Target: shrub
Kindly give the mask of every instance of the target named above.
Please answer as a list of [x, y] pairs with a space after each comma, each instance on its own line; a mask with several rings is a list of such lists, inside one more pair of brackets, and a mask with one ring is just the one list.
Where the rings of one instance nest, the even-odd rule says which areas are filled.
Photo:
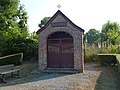
[[98, 54], [98, 58], [101, 65], [115, 65], [117, 63], [116, 60], [116, 55], [118, 54]]
[[0, 41], [0, 50], [1, 56], [4, 56], [13, 54], [22, 52], [24, 55], [24, 59], [27, 57], [37, 55], [38, 50], [37, 52], [38, 48], [38, 40], [37, 36], [31, 35], [30, 37], [26, 38], [20, 38], [22, 37], [18, 38], [9, 39], [5, 40], [2, 44]]
[[11, 64], [18, 65], [22, 64], [23, 57], [23, 53], [17, 53], [19, 54], [14, 54], [2, 57], [0, 57], [0, 65], [4, 65]]
[[85, 62], [92, 61], [93, 60], [97, 60], [97, 54], [99, 50], [100, 49], [92, 48], [86, 48], [85, 51]]
[[116, 45], [115, 45], [111, 47], [110, 52], [111, 53], [115, 53], [120, 54], [120, 46]]

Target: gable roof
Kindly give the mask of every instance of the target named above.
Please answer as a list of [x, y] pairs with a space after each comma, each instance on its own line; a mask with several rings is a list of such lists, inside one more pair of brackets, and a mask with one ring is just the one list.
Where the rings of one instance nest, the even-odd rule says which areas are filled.
[[46, 29], [51, 22], [60, 14], [62, 16], [63, 16], [64, 19], [72, 25], [72, 26], [81, 31], [84, 32], [84, 30], [78, 26], [76, 25], [67, 17], [59, 10], [52, 16], [54, 17], [50, 17], [52, 18], [40, 29], [36, 32], [37, 34], [41, 33], [44, 29]]

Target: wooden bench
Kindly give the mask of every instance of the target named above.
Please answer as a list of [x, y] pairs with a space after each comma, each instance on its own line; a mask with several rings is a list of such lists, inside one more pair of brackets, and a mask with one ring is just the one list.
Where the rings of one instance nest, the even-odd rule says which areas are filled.
[[15, 75], [19, 77], [19, 73], [20, 69], [15, 68], [14, 65], [15, 64], [9, 64], [11, 65], [6, 65], [0, 66], [0, 74], [1, 78], [0, 76], [1, 82], [6, 83], [5, 76], [7, 74], [11, 74], [11, 76]]

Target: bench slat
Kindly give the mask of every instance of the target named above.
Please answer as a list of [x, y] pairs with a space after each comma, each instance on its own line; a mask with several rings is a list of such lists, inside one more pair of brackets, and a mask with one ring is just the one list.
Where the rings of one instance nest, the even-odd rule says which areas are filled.
[[11, 70], [4, 72], [0, 72], [1, 76], [2, 75], [14, 72], [20, 71], [20, 69], [13, 69], [15, 70]]
[[14, 64], [9, 64], [11, 65], [6, 65], [0, 66], [0, 69], [9, 68], [10, 67], [14, 67]]

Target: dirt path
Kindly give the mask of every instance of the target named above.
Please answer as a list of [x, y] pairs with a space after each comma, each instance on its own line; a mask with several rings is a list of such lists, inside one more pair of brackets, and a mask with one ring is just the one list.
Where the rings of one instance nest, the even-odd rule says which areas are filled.
[[[89, 63], [85, 65], [85, 71], [84, 73], [74, 74], [42, 74], [30, 74], [23, 77], [19, 79], [8, 80], [10, 81], [5, 85], [0, 85], [1, 86], [0, 90], [119, 90], [118, 85], [118, 76], [117, 67], [109, 66], [105, 67], [99, 66], [94, 65], [96, 64]], [[33, 67], [33, 64], [32, 65]]]

